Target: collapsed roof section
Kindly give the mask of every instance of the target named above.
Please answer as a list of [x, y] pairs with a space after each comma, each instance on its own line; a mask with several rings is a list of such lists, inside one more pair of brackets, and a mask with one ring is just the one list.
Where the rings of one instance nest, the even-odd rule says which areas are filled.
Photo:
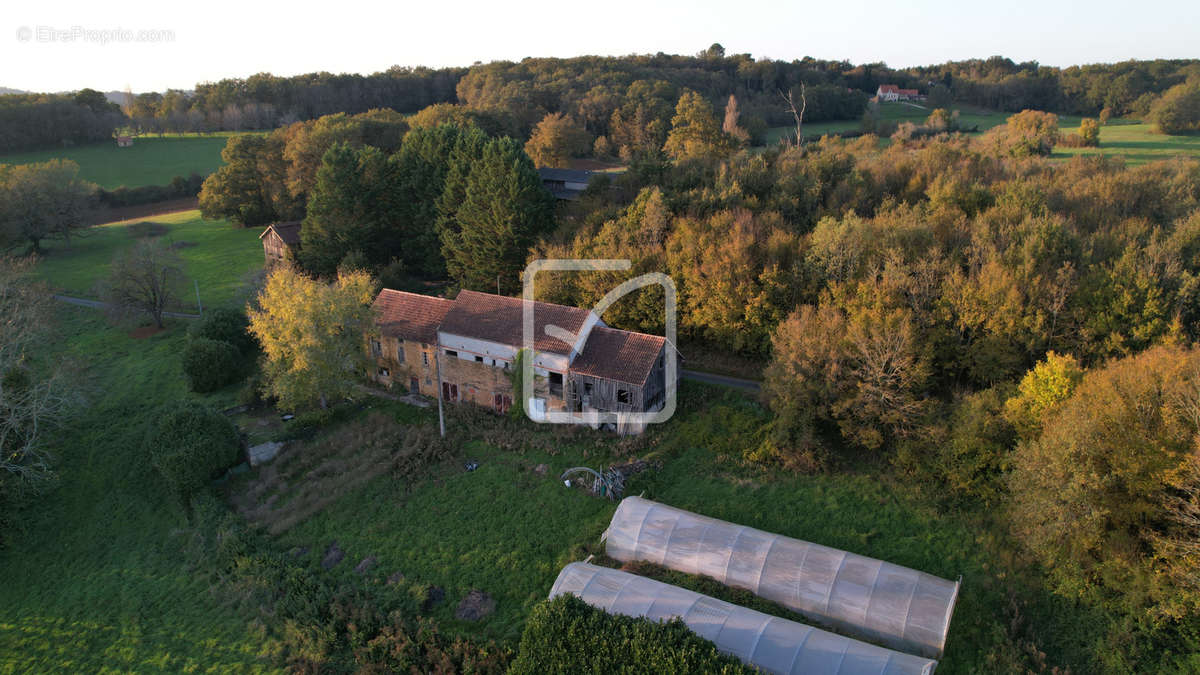
[[709, 577], [730, 586], [742, 588], [794, 610], [815, 621], [892, 648], [934, 658], [941, 656], [960, 584], [891, 563], [715, 519], [636, 497], [622, 500], [606, 532], [607, 555], [621, 561], [646, 561], [682, 572]]
[[936, 661], [894, 651], [738, 606], [674, 586], [614, 569], [583, 563], [570, 563], [561, 571], [550, 592], [550, 598], [567, 593], [574, 594], [589, 604], [610, 613], [662, 621], [680, 618], [692, 631], [714, 643], [719, 650], [767, 672], [780, 674], [825, 673], [832, 675], [930, 675], [936, 666]]

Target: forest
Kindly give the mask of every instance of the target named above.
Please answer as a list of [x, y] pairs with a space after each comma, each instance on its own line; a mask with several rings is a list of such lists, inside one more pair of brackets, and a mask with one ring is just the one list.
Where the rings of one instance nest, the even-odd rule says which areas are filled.
[[123, 110], [100, 116], [95, 104], [59, 95], [0, 95], [1, 153], [100, 141], [122, 126], [144, 133], [173, 133], [276, 128], [334, 113], [356, 114], [383, 107], [410, 114], [435, 104], [459, 104], [497, 116], [507, 133], [524, 139], [545, 115], [558, 112], [577, 120], [594, 139], [605, 138], [600, 155], [662, 141], [674, 104], [684, 89], [694, 90], [717, 105], [732, 93], [742, 101], [744, 128], [758, 142], [767, 127], [792, 124], [792, 117], [780, 97], [804, 85], [807, 91], [806, 122], [858, 119], [881, 83], [922, 90], [936, 107], [946, 107], [951, 101], [1009, 112], [1032, 109], [1075, 115], [1147, 115], [1161, 93], [1200, 74], [1200, 62], [1193, 60], [1131, 61], [1057, 68], [999, 57], [895, 69], [881, 63], [856, 64], [805, 57], [791, 62], [727, 53], [718, 43], [694, 55], [636, 55], [617, 57], [536, 58], [443, 69], [395, 67], [371, 75], [315, 73], [282, 78], [268, 73], [196, 84], [195, 89], [133, 94]]

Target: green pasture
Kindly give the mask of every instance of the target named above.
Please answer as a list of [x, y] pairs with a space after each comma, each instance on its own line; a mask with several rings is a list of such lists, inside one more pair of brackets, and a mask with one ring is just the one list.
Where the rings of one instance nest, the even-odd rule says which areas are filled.
[[188, 278], [183, 299], [186, 308], [195, 308], [195, 294], [193, 280], [199, 284], [201, 302], [207, 307], [234, 303], [249, 273], [262, 266], [263, 256], [260, 240], [261, 228], [235, 228], [226, 221], [204, 220], [196, 210], [159, 215], [137, 220], [116, 222], [89, 228], [69, 242], [53, 241], [44, 244], [45, 256], [37, 264], [37, 273], [59, 293], [91, 299], [98, 298], [97, 283], [105, 278], [115, 253], [136, 243], [140, 226], [130, 227], [138, 223], [154, 223], [165, 227], [165, 232], [157, 236], [174, 245], [185, 264], [184, 272]]
[[187, 176], [193, 173], [209, 175], [222, 165], [221, 152], [230, 133], [205, 135], [185, 135], [145, 136], [135, 137], [132, 147], [118, 148], [115, 141], [67, 148], [0, 155], [0, 164], [22, 164], [47, 161], [53, 159], [69, 159], [79, 164], [81, 178], [93, 182], [106, 189], [114, 189], [121, 186], [134, 187], [149, 185], [166, 185], [175, 176]]

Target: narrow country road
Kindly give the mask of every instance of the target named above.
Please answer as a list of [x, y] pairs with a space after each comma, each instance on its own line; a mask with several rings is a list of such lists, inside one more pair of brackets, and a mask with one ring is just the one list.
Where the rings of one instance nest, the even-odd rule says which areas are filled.
[[[74, 305], [92, 308], [101, 309], [106, 308], [106, 303], [96, 300], [91, 300], [55, 294], [53, 297], [59, 301]], [[198, 314], [171, 312], [163, 312], [163, 316], [174, 318], [195, 319], [201, 318]]]
[[756, 392], [760, 390], [760, 383], [756, 381], [684, 369], [682, 372], [683, 377], [691, 380], [735, 388]]

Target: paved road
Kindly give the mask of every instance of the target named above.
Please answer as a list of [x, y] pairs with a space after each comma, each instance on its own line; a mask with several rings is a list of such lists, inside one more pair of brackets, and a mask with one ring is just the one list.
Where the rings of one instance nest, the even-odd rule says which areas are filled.
[[[106, 308], [106, 303], [99, 301], [60, 295], [54, 295], [54, 299], [70, 304], [86, 307], [101, 309]], [[200, 315], [196, 314], [172, 312], [163, 312], [164, 316], [173, 318], [196, 319], [200, 318]]]
[[741, 389], [756, 392], [760, 390], [760, 383], [756, 381], [720, 375], [684, 369], [682, 372], [683, 377], [687, 379], [713, 384]]

